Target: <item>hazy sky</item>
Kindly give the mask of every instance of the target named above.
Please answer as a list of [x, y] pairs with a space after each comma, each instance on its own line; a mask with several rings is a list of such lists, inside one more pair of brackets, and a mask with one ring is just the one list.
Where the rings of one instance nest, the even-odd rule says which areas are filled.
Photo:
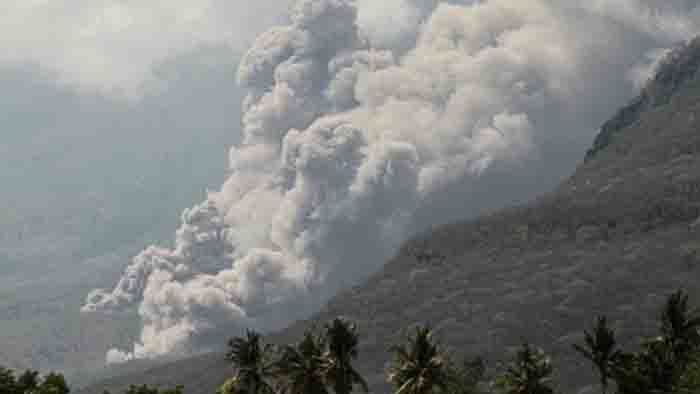
[[55, 75], [61, 81], [86, 89], [111, 93], [134, 94], [152, 76], [153, 66], [168, 58], [203, 45], [245, 47], [256, 34], [285, 13], [287, 0], [173, 0], [169, 1], [103, 0], [5, 0], [2, 6], [3, 10], [0, 14], [0, 45], [3, 49], [0, 64], [38, 64]]
[[[60, 205], [66, 203], [62, 191], [78, 194], [101, 184], [138, 184], [138, 179], [160, 167], [166, 178], [180, 171], [163, 165], [163, 158], [183, 159], [188, 154], [192, 167], [212, 168], [212, 156], [219, 167], [218, 178], [226, 171], [226, 151], [240, 136], [240, 108], [243, 94], [236, 85], [235, 72], [241, 54], [256, 34], [284, 16], [287, 6], [281, 0], [240, 1], [196, 0], [163, 2], [147, 1], [22, 0], [3, 2], [0, 18], [0, 110], [0, 153], [7, 162], [0, 171], [0, 179], [8, 189], [0, 198], [0, 217], [7, 217], [15, 206], [34, 205], [37, 212], [12, 212], [13, 216], [26, 217], [61, 211], [47, 204], [36, 206], [35, 200], [42, 200], [41, 193], [53, 192]], [[204, 184], [212, 184], [213, 175]]]
[[[5, 0], [0, 18], [0, 44], [4, 49], [0, 55], [0, 65], [37, 64], [61, 81], [81, 88], [115, 94], [142, 94], [144, 84], [153, 77], [153, 66], [168, 58], [202, 46], [227, 46], [238, 49], [248, 47], [257, 34], [286, 17], [292, 0], [174, 0], [166, 2], [125, 0]], [[664, 9], [691, 9], [694, 1], [620, 0], [613, 1], [595, 0], [586, 2], [585, 7], [608, 18], [616, 18], [641, 30], [678, 37], [686, 36], [693, 28], [681, 14], [676, 18], [655, 19], [655, 14]], [[360, 21], [374, 38], [390, 42], [405, 36], [406, 31], [415, 30], [421, 15], [405, 4], [412, 3], [423, 9], [431, 8], [439, 0], [385, 0], [381, 1], [359, 0], [361, 12]], [[470, 0], [455, 0], [454, 3], [474, 3]], [[392, 22], [387, 24], [386, 15], [391, 15]]]

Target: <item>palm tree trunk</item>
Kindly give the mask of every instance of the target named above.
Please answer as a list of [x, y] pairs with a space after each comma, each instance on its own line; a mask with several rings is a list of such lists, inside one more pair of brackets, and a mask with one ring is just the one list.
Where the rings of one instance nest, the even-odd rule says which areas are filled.
[[258, 382], [252, 381], [248, 388], [248, 394], [257, 394], [257, 383]]

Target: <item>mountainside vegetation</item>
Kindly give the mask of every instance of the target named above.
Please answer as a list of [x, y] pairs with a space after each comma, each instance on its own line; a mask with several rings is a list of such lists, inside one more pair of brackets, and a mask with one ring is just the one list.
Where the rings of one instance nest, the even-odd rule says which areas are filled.
[[[298, 342], [281, 346], [265, 343], [261, 335], [250, 331], [243, 337], [231, 339], [226, 358], [231, 363], [232, 375], [217, 389], [216, 394], [350, 394], [359, 390], [368, 394], [369, 389], [364, 377], [353, 365], [358, 357], [359, 335], [356, 324], [343, 318], [335, 318], [320, 331], [312, 328], [307, 330]], [[658, 316], [658, 331], [655, 335], [644, 339], [632, 350], [625, 349], [617, 343], [615, 330], [604, 316], [599, 317], [592, 331], [585, 331], [584, 341], [573, 346], [599, 374], [599, 384], [595, 389], [604, 394], [692, 394], [700, 392], [700, 312], [689, 305], [689, 297], [685, 291], [677, 291], [669, 296]], [[496, 368], [487, 369], [481, 357], [459, 359], [460, 353], [444, 347], [431, 328], [419, 325], [410, 330], [405, 344], [391, 346], [388, 351], [394, 356], [386, 371], [386, 381], [393, 385], [393, 394], [553, 394], [557, 392], [552, 383], [552, 374], [556, 366], [543, 350], [525, 342], [516, 348], [513, 358]], [[62, 374], [51, 373], [41, 378], [38, 372], [29, 370], [16, 377], [13, 371], [0, 367], [0, 394], [68, 394], [70, 390]], [[169, 389], [131, 385], [124, 394], [187, 394], [183, 386]], [[567, 387], [563, 381], [558, 387]]]
[[[696, 59], [700, 57], [698, 41], [674, 52], [642, 95], [655, 91], [655, 104], [636, 110], [632, 122], [622, 122], [605, 144], [600, 144], [574, 174], [554, 190], [529, 203], [472, 220], [442, 226], [408, 241], [377, 275], [332, 299], [323, 310], [307, 321], [300, 321], [280, 332], [265, 336], [270, 343], [292, 343], [317, 322], [344, 316], [362, 329], [357, 368], [373, 393], [392, 390], [383, 373], [392, 360], [386, 348], [409, 327], [418, 324], [430, 327], [446, 347], [479, 356], [490, 366], [505, 361], [504, 354], [522, 349], [523, 342], [540, 345], [554, 367], [549, 378], [547, 364], [536, 347], [529, 348], [522, 360], [530, 360], [543, 385], [550, 385], [555, 392], [594, 392], [590, 382], [604, 383], [609, 393], [620, 376], [609, 360], [616, 359], [633, 376], [671, 353], [659, 353], [661, 345], [653, 341], [640, 345], [637, 338], [655, 338], [656, 309], [672, 289], [686, 288], [691, 299], [700, 298], [700, 82]], [[211, 393], [230, 377], [230, 367], [221, 353], [202, 355], [103, 381], [78, 393], [99, 393], [102, 388], [122, 389], [130, 383], [157, 385], [183, 384], [188, 394]], [[606, 316], [605, 320], [596, 321], [588, 336], [580, 330], [593, 316]], [[697, 379], [697, 372], [688, 373], [683, 379]], [[597, 369], [589, 368], [582, 360], [591, 360]], [[577, 343], [584, 357], [571, 349]], [[623, 358], [617, 356], [618, 349], [627, 349]]]
[[626, 106], [618, 111], [616, 115], [602, 126], [600, 132], [597, 136], [591, 149], [587, 152], [586, 159], [591, 159], [610, 144], [619, 132], [639, 121], [642, 115], [652, 109], [667, 105], [676, 94], [697, 78], [697, 72], [700, 67], [700, 39], [695, 39], [686, 46], [681, 46], [672, 50], [664, 57], [659, 65], [654, 77], [643, 89], [639, 96]]

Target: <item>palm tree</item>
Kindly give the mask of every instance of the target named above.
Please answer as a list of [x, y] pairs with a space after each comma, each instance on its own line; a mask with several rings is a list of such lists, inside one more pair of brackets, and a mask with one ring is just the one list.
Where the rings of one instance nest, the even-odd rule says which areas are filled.
[[325, 382], [324, 375], [324, 339], [314, 334], [313, 330], [308, 330], [301, 341], [295, 345], [287, 345], [283, 350], [281, 358], [277, 364], [276, 372], [282, 381], [281, 388], [283, 393], [288, 394], [329, 394]]
[[388, 381], [397, 387], [395, 394], [428, 394], [436, 392], [445, 392], [449, 390], [453, 376], [451, 370], [449, 358], [433, 338], [433, 333], [428, 327], [417, 327], [414, 335], [408, 337], [407, 345], [393, 346], [390, 350], [394, 355], [394, 360], [388, 375]]
[[323, 357], [324, 364], [324, 378], [333, 388], [335, 394], [350, 394], [355, 385], [360, 385], [365, 393], [369, 392], [367, 384], [359, 372], [355, 370], [352, 364], [352, 360], [357, 358], [358, 354], [358, 341], [357, 325], [342, 318], [337, 318], [325, 326], [325, 334], [327, 349]]
[[679, 393], [696, 393], [700, 392], [700, 359], [689, 366], [685, 373], [682, 377], [681, 381], [679, 385]]
[[616, 358], [615, 362], [611, 365], [610, 372], [611, 379], [616, 382], [617, 390], [617, 394], [642, 394], [650, 392], [651, 382], [651, 378], [645, 371], [649, 369], [645, 366], [649, 363], [644, 360], [643, 353], [631, 353], [623, 352]]
[[273, 375], [273, 369], [274, 365], [273, 356], [273, 352], [274, 348], [269, 344], [263, 344], [259, 333], [248, 331], [245, 337], [236, 337], [229, 342], [229, 351], [225, 357], [234, 364], [235, 372], [233, 377], [225, 382], [219, 390], [220, 394], [273, 394], [274, 390], [269, 380]]
[[454, 366], [450, 369], [453, 375], [451, 384], [450, 393], [455, 394], [476, 394], [480, 392], [479, 387], [480, 384], [484, 378], [486, 371], [486, 365], [484, 359], [480, 357], [476, 357], [469, 359], [464, 359], [461, 366]]
[[54, 373], [52, 372], [45, 376], [42, 383], [37, 387], [36, 391], [40, 394], [68, 394], [70, 390], [64, 376], [62, 374]]
[[693, 374], [700, 357], [700, 318], [697, 312], [690, 309], [687, 294], [682, 290], [676, 292], [669, 297], [660, 313], [660, 335], [643, 341], [640, 351], [633, 353], [618, 353], [608, 372], [617, 384], [618, 392], [622, 394], [657, 393], [683, 392], [688, 391], [697, 393]]
[[620, 356], [622, 352], [617, 349], [617, 344], [614, 330], [608, 325], [606, 316], [598, 317], [595, 327], [592, 332], [585, 331], [585, 345], [574, 344], [575, 350], [582, 354], [585, 358], [592, 362], [598, 371], [600, 376], [600, 382], [603, 394], [607, 394], [608, 383], [611, 376], [613, 365]]
[[17, 384], [19, 392], [24, 393], [30, 393], [34, 391], [39, 387], [40, 382], [39, 371], [27, 370], [17, 378]]
[[682, 289], [670, 295], [662, 310], [660, 317], [661, 335], [647, 340], [643, 343], [642, 350], [638, 356], [640, 375], [646, 377], [648, 387], [659, 392], [670, 392], [678, 389], [680, 384], [693, 362], [697, 360], [700, 347], [700, 317], [696, 311], [690, 309], [688, 301], [689, 297]]
[[546, 356], [542, 350], [534, 348], [525, 342], [516, 355], [515, 359], [503, 374], [496, 381], [496, 385], [502, 389], [507, 394], [553, 394], [553, 389], [548, 385], [553, 369], [550, 358]]
[[661, 313], [661, 339], [665, 342], [672, 352], [676, 362], [683, 366], [691, 362], [692, 353], [700, 347], [700, 316], [697, 310], [691, 310], [688, 303], [689, 297], [685, 291], [679, 290], [669, 297]]
[[18, 392], [17, 384], [15, 375], [13, 371], [4, 367], [0, 366], [0, 393], [14, 393]]

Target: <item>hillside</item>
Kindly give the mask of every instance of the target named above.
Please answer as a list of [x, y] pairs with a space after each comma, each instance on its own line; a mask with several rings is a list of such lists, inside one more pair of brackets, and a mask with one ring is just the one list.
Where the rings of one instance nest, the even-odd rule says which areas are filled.
[[[700, 108], [700, 82], [696, 62], [678, 63], [678, 59], [700, 58], [700, 40], [674, 56], [661, 70], [671, 74], [655, 79], [636, 101], [647, 100], [651, 91], [666, 92], [667, 98], [635, 109], [630, 117], [628, 106], [615, 117], [626, 121], [608, 129], [614, 137], [599, 137], [594, 151], [572, 176], [552, 192], [524, 206], [507, 209], [475, 220], [447, 225], [407, 242], [379, 273], [365, 283], [334, 298], [313, 320], [325, 320], [340, 314], [359, 321], [363, 334], [360, 366], [372, 383], [373, 392], [387, 392], [383, 382], [388, 346], [401, 339], [400, 332], [414, 322], [429, 322], [456, 352], [486, 355], [491, 362], [506, 355], [506, 350], [524, 338], [549, 350], [557, 360], [557, 381], [566, 392], [590, 380], [589, 368], [574, 356], [571, 347], [596, 314], [608, 314], [630, 340], [653, 329], [655, 314], [665, 295], [681, 286], [700, 296]], [[117, 388], [129, 383], [185, 384], [187, 394], [213, 393], [229, 371], [221, 354], [200, 356], [107, 381], [78, 393], [101, 393], [104, 388]], [[277, 341], [296, 339], [309, 322], [300, 322], [271, 338]]]
[[[80, 381], [89, 369], [103, 366], [106, 351], [112, 346], [130, 344], [138, 333], [137, 315], [89, 316], [78, 311], [86, 296], [94, 288], [109, 287], [133, 256], [151, 243], [167, 244], [184, 206], [201, 196], [224, 175], [226, 146], [236, 142], [239, 132], [233, 125], [241, 118], [238, 110], [229, 106], [228, 101], [242, 101], [242, 93], [228, 73], [238, 59], [228, 50], [211, 49], [184, 55], [161, 64], [158, 78], [159, 90], [150, 92], [138, 101], [127, 101], [74, 90], [67, 86], [60, 86], [39, 71], [0, 67], [0, 156], [3, 164], [0, 168], [0, 313], [0, 364], [15, 368], [59, 369], [65, 371], [73, 382]], [[205, 98], [221, 97], [215, 104], [200, 105]], [[227, 61], [209, 64], [205, 60], [212, 57], [223, 58]]]

